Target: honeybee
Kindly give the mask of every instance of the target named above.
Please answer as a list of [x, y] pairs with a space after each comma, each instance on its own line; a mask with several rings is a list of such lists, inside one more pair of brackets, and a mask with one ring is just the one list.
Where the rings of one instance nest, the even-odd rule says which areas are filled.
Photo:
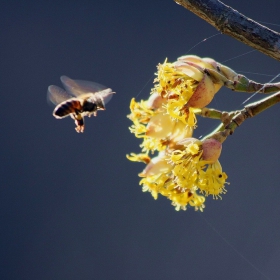
[[75, 130], [79, 133], [84, 132], [85, 124], [84, 116], [90, 117], [92, 115], [96, 116], [98, 110], [105, 110], [105, 104], [108, 103], [114, 93], [111, 89], [96, 83], [87, 81], [77, 80], [73, 80], [66, 76], [61, 76], [61, 81], [65, 90], [59, 87], [51, 84], [48, 88], [47, 94], [48, 100], [52, 102], [56, 106], [53, 112], [53, 116], [58, 119], [61, 119], [70, 116], [75, 122], [76, 126]]

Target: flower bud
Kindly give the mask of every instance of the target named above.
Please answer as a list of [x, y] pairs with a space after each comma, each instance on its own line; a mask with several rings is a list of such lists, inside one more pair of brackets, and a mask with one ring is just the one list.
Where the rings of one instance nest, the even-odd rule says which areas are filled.
[[213, 162], [217, 161], [221, 153], [222, 148], [222, 144], [218, 141], [214, 139], [207, 139], [202, 142], [202, 148], [203, 152], [202, 157], [203, 160]]
[[203, 79], [203, 72], [201, 71], [197, 68], [182, 61], [176, 61], [175, 63], [174, 61], [174, 66], [177, 71], [181, 71], [182, 72], [189, 77], [199, 82], [200, 81]]
[[[203, 61], [209, 65], [211, 65], [211, 68], [212, 68], [217, 71], [219, 72], [219, 65], [214, 59], [207, 57], [202, 58]], [[210, 67], [206, 67], [209, 68], [210, 68]]]
[[182, 56], [177, 58], [178, 61], [191, 62], [198, 63], [202, 61], [202, 58], [198, 56], [194, 55], [184, 55]]
[[160, 153], [157, 157], [152, 158], [150, 162], [142, 172], [142, 173], [138, 175], [141, 177], [151, 176], [163, 173], [169, 172], [172, 168], [173, 167], [169, 164], [168, 164], [165, 156], [164, 153]]
[[198, 65], [196, 66], [201, 67], [204, 69], [215, 69], [216, 71], [216, 61], [210, 58], [203, 58], [193, 55], [186, 55], [178, 58], [178, 61], [183, 61], [187, 63], [191, 63], [191, 65]]
[[156, 110], [157, 109], [161, 108], [163, 103], [166, 103], [166, 99], [165, 101], [158, 93], [154, 93], [152, 94], [151, 94], [148, 100], [147, 104], [148, 108]]
[[235, 71], [230, 68], [226, 66], [221, 64], [220, 67], [221, 73], [230, 80], [234, 82], [235, 81], [237, 80], [238, 76], [238, 75]]
[[196, 88], [195, 91], [192, 96], [188, 102], [188, 106], [190, 107], [199, 108], [203, 108], [209, 104], [212, 100], [216, 92], [214, 84], [209, 76], [205, 73], [202, 80], [200, 82]]

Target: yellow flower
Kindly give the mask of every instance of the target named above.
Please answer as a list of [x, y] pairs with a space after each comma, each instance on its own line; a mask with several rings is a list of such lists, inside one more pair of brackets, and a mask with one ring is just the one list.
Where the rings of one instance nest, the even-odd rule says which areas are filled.
[[188, 189], [193, 190], [200, 189], [198, 190], [207, 196], [212, 194], [214, 198], [221, 198], [220, 194], [227, 193], [224, 187], [227, 177], [226, 173], [222, 172], [222, 167], [218, 160], [221, 153], [222, 147], [221, 143], [214, 139], [208, 139], [201, 141], [194, 138], [187, 138], [180, 142], [185, 146], [185, 150], [173, 151], [170, 156], [170, 160], [175, 166], [173, 170], [173, 173], [176, 178], [176, 182], [180, 187], [187, 186]]
[[128, 116], [132, 121], [137, 119], [138, 122], [143, 123], [147, 123], [152, 115], [153, 115], [153, 111], [148, 107], [147, 101], [140, 100], [142, 101], [140, 102], [136, 102], [134, 98], [133, 98], [130, 105], [131, 115]]
[[[226, 193], [225, 187], [227, 176], [223, 171], [218, 159], [221, 153], [222, 147], [221, 143], [214, 139], [208, 139], [201, 141], [192, 137], [193, 131], [196, 126], [196, 113], [209, 104], [226, 79], [224, 72], [229, 72], [228, 76], [234, 74], [226, 69], [220, 74], [221, 65], [209, 58], [200, 58], [196, 56], [187, 56], [179, 58], [174, 64], [166, 61], [158, 66], [157, 77], [149, 99], [138, 102], [133, 98], [130, 105], [131, 113], [127, 116], [133, 123], [129, 130], [143, 140], [140, 146], [143, 152], [139, 154], [132, 153], [126, 157], [131, 161], [144, 162], [146, 166], [143, 171], [139, 174], [143, 192], [149, 192], [156, 199], [161, 195], [169, 199], [176, 210], [186, 210], [188, 206], [200, 211], [204, 209], [206, 196], [211, 195], [215, 198], [221, 198], [221, 194]], [[150, 154], [157, 154], [151, 158]]]
[[221, 195], [226, 193], [225, 187], [224, 186], [226, 182], [227, 176], [225, 172], [222, 172], [222, 168], [218, 160], [214, 164], [209, 164], [207, 169], [205, 170], [201, 170], [200, 173], [200, 178], [198, 183], [198, 187], [201, 191], [203, 193], [207, 196], [210, 195], [208, 194], [213, 195], [213, 198], [222, 198]]
[[167, 103], [165, 104], [165, 108], [168, 114], [173, 118], [181, 121], [187, 124], [188, 122], [187, 118], [188, 116], [186, 111], [185, 113], [184, 107], [187, 103], [193, 94], [195, 89], [199, 82], [185, 74], [183, 71], [177, 69], [172, 63], [168, 63], [167, 60], [163, 64], [159, 64], [158, 67], [157, 77], [155, 80], [155, 85], [153, 89], [152, 88], [152, 93], [157, 93], [163, 98], [167, 100]]
[[[222, 172], [221, 166], [216, 156], [217, 152], [219, 154], [221, 149], [221, 145], [214, 145], [216, 140], [210, 139], [203, 141], [193, 138], [187, 138], [177, 143], [177, 149], [170, 149], [168, 148], [156, 157], [152, 158], [150, 162], [139, 176], [143, 177], [140, 182], [143, 187], [143, 191], [149, 191], [155, 199], [161, 194], [171, 200], [176, 210], [186, 210], [188, 205], [197, 210], [203, 211], [204, 207], [205, 197], [211, 194], [215, 198], [221, 198], [221, 194], [226, 192], [224, 187], [227, 177], [226, 173]], [[208, 149], [218, 150], [219, 151], [209, 152]], [[200, 191], [203, 195], [198, 195], [196, 191]], [[206, 155], [204, 160], [203, 156], [204, 151]]]
[[[216, 87], [211, 77], [207, 71], [198, 64], [185, 60], [179, 60], [173, 63], [168, 63], [166, 59], [163, 64], [158, 64], [158, 70], [154, 88], [152, 89], [152, 93], [157, 93], [166, 100], [165, 108], [167, 113], [173, 118], [181, 121], [192, 127], [196, 125], [196, 119], [193, 108], [202, 108], [209, 104], [220, 87]], [[210, 63], [205, 63], [213, 68]]]
[[187, 210], [187, 205], [194, 207], [195, 211], [199, 211], [203, 212], [203, 210], [205, 207], [204, 203], [205, 201], [205, 197], [201, 195], [199, 195], [195, 192], [192, 192], [188, 191], [183, 193], [171, 196], [170, 198], [172, 201], [172, 205], [175, 206], [175, 210], [177, 211], [182, 210]]
[[193, 128], [189, 126], [178, 120], [173, 119], [167, 114], [163, 112], [163, 107], [164, 101], [160, 101], [151, 96], [152, 100], [142, 101], [138, 103], [132, 98], [130, 109], [131, 109], [131, 114], [127, 117], [133, 121], [133, 125], [129, 128], [132, 133], [134, 133], [137, 138], [143, 138], [143, 141], [141, 145], [142, 151], [148, 153], [148, 152], [161, 151], [165, 149], [169, 144], [169, 146], [174, 145], [174, 143], [186, 137], [190, 137], [193, 132]]
[[166, 183], [169, 179], [169, 174], [172, 168], [172, 166], [167, 162], [166, 157], [164, 152], [160, 152], [158, 156], [153, 158], [143, 171], [139, 175], [140, 177], [144, 177], [142, 178], [139, 184], [144, 186], [142, 188], [143, 192], [150, 191], [155, 200], [156, 199], [157, 199], [159, 193], [163, 195], [164, 189], [164, 187]]

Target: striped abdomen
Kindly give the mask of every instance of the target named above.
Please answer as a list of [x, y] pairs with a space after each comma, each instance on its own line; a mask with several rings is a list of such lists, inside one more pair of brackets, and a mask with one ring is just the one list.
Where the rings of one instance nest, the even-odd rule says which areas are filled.
[[82, 112], [82, 107], [81, 103], [79, 99], [75, 98], [76, 99], [71, 99], [67, 101], [61, 103], [56, 106], [53, 112], [53, 115], [57, 118], [62, 118], [67, 116], [72, 113], [77, 113]]

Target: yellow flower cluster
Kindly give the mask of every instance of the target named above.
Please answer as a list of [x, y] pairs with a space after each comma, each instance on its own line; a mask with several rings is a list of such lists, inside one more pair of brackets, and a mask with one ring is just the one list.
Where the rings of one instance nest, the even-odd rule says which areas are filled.
[[[171, 200], [176, 210], [186, 210], [188, 205], [197, 210], [203, 211], [206, 196], [211, 195], [215, 198], [226, 192], [224, 188], [227, 176], [223, 171], [218, 159], [223, 145], [216, 140], [212, 139], [201, 141], [192, 137], [196, 122], [195, 113], [210, 103], [221, 86], [219, 81], [212, 78], [202, 65], [215, 69], [215, 63], [209, 64], [210, 59], [203, 59], [193, 56], [189, 56], [189, 61], [186, 57], [173, 63], [166, 62], [158, 65], [157, 77], [149, 99], [138, 103], [133, 98], [130, 105], [131, 114], [127, 117], [134, 123], [129, 129], [138, 138], [144, 138], [141, 145], [142, 153], [138, 154], [133, 153], [127, 156], [128, 160], [144, 162], [147, 167], [138, 175], [142, 178], [140, 181], [143, 191], [149, 191], [156, 200], [159, 194]], [[159, 153], [151, 158], [150, 154], [155, 152]], [[195, 64], [192, 60], [199, 61]]]

